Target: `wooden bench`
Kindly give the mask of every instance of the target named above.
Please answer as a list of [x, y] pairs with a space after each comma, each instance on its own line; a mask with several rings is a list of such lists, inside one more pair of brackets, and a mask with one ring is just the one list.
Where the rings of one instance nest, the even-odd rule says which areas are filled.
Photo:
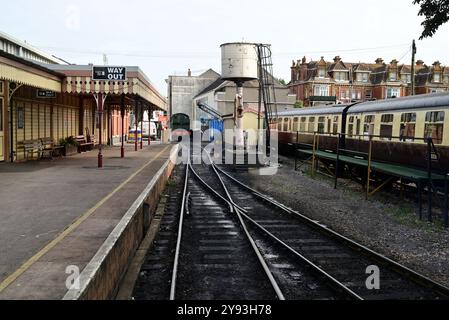
[[86, 141], [85, 136], [83, 135], [79, 136], [76, 136], [75, 139], [78, 145], [78, 152], [80, 153], [92, 150], [94, 146], [94, 142], [90, 142]]
[[62, 157], [62, 150], [65, 148], [62, 146], [56, 146], [53, 139], [49, 138], [45, 138], [41, 139], [42, 152], [41, 156], [43, 159], [46, 155], [49, 159], [53, 159], [53, 156], [58, 155], [56, 156]]
[[18, 149], [23, 149], [25, 158], [25, 160], [28, 160], [31, 153], [31, 158], [34, 159], [33, 155], [36, 153], [38, 154], [38, 158], [40, 158], [42, 153], [42, 145], [41, 140], [37, 139], [35, 140], [25, 140], [21, 142], [18, 143]]
[[94, 135], [90, 136], [92, 135], [87, 135], [87, 142], [89, 143], [93, 143], [94, 147], [96, 144], [95, 136]]

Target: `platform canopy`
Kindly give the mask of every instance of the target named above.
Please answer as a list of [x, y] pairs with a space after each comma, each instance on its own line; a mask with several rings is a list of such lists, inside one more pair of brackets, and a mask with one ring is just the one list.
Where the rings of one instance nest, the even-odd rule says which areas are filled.
[[122, 94], [129, 96], [137, 96], [145, 100], [159, 109], [167, 111], [167, 100], [156, 90], [154, 86], [143, 72], [137, 67], [126, 67], [126, 78], [124, 81], [92, 80], [93, 72], [92, 74], [93, 66], [89, 65], [49, 65], [48, 68], [58, 72], [64, 74], [65, 78], [62, 83], [62, 92], [74, 94], [96, 94], [100, 93], [114, 96], [118, 96]]
[[52, 91], [60, 93], [62, 90], [61, 82], [64, 75], [33, 62], [19, 58], [15, 56], [2, 51], [0, 51], [0, 80], [4, 80], [33, 87]]

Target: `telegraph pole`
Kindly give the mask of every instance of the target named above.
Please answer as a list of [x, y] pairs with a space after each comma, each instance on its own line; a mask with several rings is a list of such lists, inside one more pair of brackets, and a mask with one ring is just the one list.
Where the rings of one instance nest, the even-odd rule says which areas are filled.
[[415, 94], [415, 59], [417, 51], [415, 40], [413, 40], [412, 47], [412, 53], [411, 72], [411, 96], [414, 96]]

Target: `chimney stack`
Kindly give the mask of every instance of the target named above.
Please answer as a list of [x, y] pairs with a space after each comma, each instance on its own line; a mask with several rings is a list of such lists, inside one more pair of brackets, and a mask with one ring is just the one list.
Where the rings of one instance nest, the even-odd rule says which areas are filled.
[[379, 65], [384, 63], [384, 60], [381, 58], [377, 58], [375, 61], [375, 63]]
[[192, 75], [191, 69], [189, 67], [188, 72], [188, 77], [191, 77]]
[[418, 71], [424, 68], [425, 64], [424, 66], [424, 62], [423, 60], [419, 60], [417, 61], [416, 62], [416, 71]]

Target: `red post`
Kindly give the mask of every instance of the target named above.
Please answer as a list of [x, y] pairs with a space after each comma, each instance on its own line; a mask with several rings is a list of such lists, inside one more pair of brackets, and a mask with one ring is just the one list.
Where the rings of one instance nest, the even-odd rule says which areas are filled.
[[124, 138], [124, 126], [125, 108], [125, 96], [123, 93], [121, 96], [121, 158], [123, 158], [125, 157]]
[[137, 153], [138, 149], [138, 102], [136, 99], [135, 104], [135, 150]]
[[141, 115], [141, 130], [142, 138], [140, 142], [140, 148], [142, 151], [143, 147], [143, 126], [144, 120], [143, 122], [144, 116], [144, 107], [141, 103], [141, 109], [140, 107]]
[[97, 109], [99, 125], [99, 143], [98, 162], [98, 168], [102, 168], [103, 166], [102, 144], [102, 135], [103, 107], [103, 94], [99, 93], [97, 97]]

